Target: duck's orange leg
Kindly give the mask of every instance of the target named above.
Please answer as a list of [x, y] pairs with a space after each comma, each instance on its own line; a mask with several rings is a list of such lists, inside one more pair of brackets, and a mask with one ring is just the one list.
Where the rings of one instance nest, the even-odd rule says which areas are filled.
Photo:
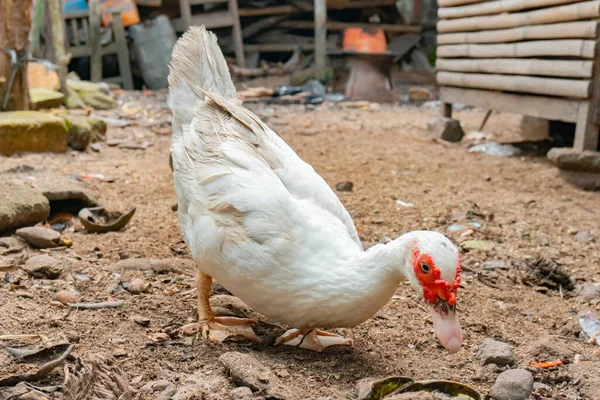
[[250, 319], [230, 317], [215, 317], [214, 313], [211, 308], [209, 300], [212, 284], [212, 277], [199, 271], [198, 272], [197, 279], [198, 309], [199, 317], [197, 323], [189, 324], [185, 326], [181, 329], [184, 334], [191, 335], [201, 333], [204, 338], [211, 341], [221, 343], [228, 338], [234, 336], [243, 336], [255, 342], [263, 342], [255, 333], [252, 328], [257, 322]]

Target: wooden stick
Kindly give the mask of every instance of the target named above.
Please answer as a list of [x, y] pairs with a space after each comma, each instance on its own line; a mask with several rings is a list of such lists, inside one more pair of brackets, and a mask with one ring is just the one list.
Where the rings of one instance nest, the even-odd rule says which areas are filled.
[[464, 72], [509, 74], [514, 75], [527, 75], [550, 76], [576, 78], [591, 78], [593, 70], [593, 61], [565, 60], [523, 59], [448, 59], [438, 58], [436, 61], [436, 68], [443, 71]]
[[439, 33], [492, 30], [522, 26], [547, 24], [570, 21], [590, 19], [600, 17], [600, 1], [588, 1], [575, 4], [549, 8], [527, 12], [489, 16], [472, 17], [452, 20], [442, 20], [438, 22], [437, 27]]
[[498, 14], [537, 8], [541, 8], [577, 2], [581, 0], [502, 0], [480, 3], [458, 7], [446, 8], [439, 8], [438, 13], [439, 19], [449, 19], [460, 18], [483, 15]]
[[575, 80], [561, 79], [541, 78], [525, 76], [514, 76], [483, 74], [472, 74], [449, 72], [437, 72], [437, 83], [441, 85], [468, 88], [487, 89], [511, 92], [516, 92], [578, 98], [584, 99], [589, 97], [590, 93], [591, 82], [587, 80]]
[[[349, 23], [345, 22], [329, 21], [326, 25], [328, 30], [335, 31], [342, 31], [349, 28], [380, 28], [387, 32], [396, 33], [417, 33], [421, 32], [421, 26], [417, 25], [387, 24], [363, 23]], [[314, 28], [314, 21], [291, 20], [280, 22], [277, 26], [288, 29], [311, 30]]]
[[502, 43], [540, 39], [569, 39], [580, 38], [595, 39], [599, 33], [599, 25], [597, 21], [580, 21], [545, 25], [521, 27], [490, 31], [454, 33], [442, 34], [437, 36], [438, 45], [451, 44], [486, 43]]
[[523, 114], [538, 118], [558, 120], [568, 122], [576, 122], [580, 104], [588, 101], [572, 100], [521, 94], [513, 94], [497, 92], [486, 90], [446, 87], [440, 88], [440, 100], [445, 103], [461, 103], [466, 105], [505, 112]]
[[194, 263], [184, 259], [176, 258], [159, 259], [139, 258], [134, 258], [117, 261], [112, 266], [113, 271], [119, 271], [123, 272], [140, 270], [138, 271], [151, 270], [158, 274], [169, 273], [186, 274], [190, 274], [190, 270], [194, 270]]
[[437, 56], [441, 58], [454, 58], [461, 57], [484, 58], [517, 57], [530, 57], [549, 56], [593, 58], [596, 50], [596, 42], [591, 40], [550, 40], [546, 41], [535, 41], [506, 44], [479, 45], [475, 44], [455, 45], [445, 45], [437, 47]]
[[37, 334], [18, 334], [12, 335], [8, 334], [10, 335], [0, 335], [0, 340], [22, 340], [37, 339], [41, 339], [45, 338], [41, 335]]
[[93, 303], [67, 303], [68, 307], [77, 309], [92, 310], [107, 308], [116, 308], [120, 307], [125, 303], [122, 301], [116, 301], [112, 302], [108, 301], [107, 302]]
[[486, 114], [483, 119], [478, 130], [480, 132], [482, 132], [487, 122], [493, 111], [491, 109], [487, 111]]

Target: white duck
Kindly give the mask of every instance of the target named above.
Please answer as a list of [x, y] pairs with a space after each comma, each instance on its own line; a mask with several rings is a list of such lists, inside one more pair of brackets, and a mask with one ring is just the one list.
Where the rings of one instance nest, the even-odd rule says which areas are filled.
[[195, 326], [207, 339], [220, 342], [233, 335], [241, 335], [260, 342], [252, 329], [253, 320], [228, 317], [215, 317], [208, 302], [213, 278], [256, 311], [273, 320], [293, 327], [277, 340], [277, 344], [294, 345], [318, 351], [332, 345], [352, 345], [352, 340], [316, 328], [353, 327], [372, 317], [392, 297], [401, 281], [406, 279], [430, 306], [437, 338], [451, 352], [459, 351], [462, 343], [462, 333], [455, 309], [456, 295], [460, 280], [460, 264], [457, 249], [444, 235], [429, 231], [410, 232], [385, 245], [381, 244], [364, 251], [351, 218], [335, 194], [311, 166], [300, 159], [292, 149], [254, 114], [241, 106], [215, 36], [203, 27], [192, 27], [177, 43], [173, 51], [169, 82], [169, 104], [173, 112], [173, 132], [171, 152], [181, 229], [198, 268], [199, 323]]

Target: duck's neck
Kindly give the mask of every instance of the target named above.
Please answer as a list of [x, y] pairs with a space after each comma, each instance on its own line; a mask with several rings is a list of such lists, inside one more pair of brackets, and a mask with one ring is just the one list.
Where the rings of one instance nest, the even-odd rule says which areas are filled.
[[407, 276], [405, 268], [412, 253], [412, 247], [415, 241], [411, 234], [406, 234], [389, 243], [376, 245], [370, 248], [354, 261], [352, 266], [346, 269], [347, 273], [352, 275], [345, 279], [345, 285], [351, 285], [353, 288], [343, 288], [350, 291], [352, 300], [357, 302], [353, 305], [358, 318], [364, 321], [372, 316], [387, 303], [397, 290], [398, 286]]

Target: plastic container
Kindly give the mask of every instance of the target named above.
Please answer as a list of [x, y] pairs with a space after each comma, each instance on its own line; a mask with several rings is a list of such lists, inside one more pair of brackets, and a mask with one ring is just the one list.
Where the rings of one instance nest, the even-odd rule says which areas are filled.
[[176, 34], [169, 20], [164, 14], [152, 20], [146, 21], [142, 24], [138, 24], [130, 27], [130, 34], [133, 40], [134, 53], [139, 66], [142, 72], [142, 76], [147, 87], [152, 90], [159, 90], [168, 86], [167, 79], [169, 72], [169, 66], [172, 51], [177, 39]]
[[343, 51], [351, 51], [365, 53], [385, 53], [387, 49], [387, 41], [383, 30], [378, 28], [370, 30], [366, 30], [361, 28], [349, 28], [344, 31], [343, 38]]
[[63, 4], [63, 10], [65, 14], [76, 12], [80, 12], [89, 10], [88, 9], [88, 5], [86, 1], [87, 0], [66, 0]]
[[127, 27], [141, 22], [136, 3], [132, 0], [102, 0], [101, 6], [102, 16], [102, 22], [104, 26], [109, 26], [112, 21], [112, 15], [110, 11], [117, 10], [121, 12], [121, 18], [124, 26]]

